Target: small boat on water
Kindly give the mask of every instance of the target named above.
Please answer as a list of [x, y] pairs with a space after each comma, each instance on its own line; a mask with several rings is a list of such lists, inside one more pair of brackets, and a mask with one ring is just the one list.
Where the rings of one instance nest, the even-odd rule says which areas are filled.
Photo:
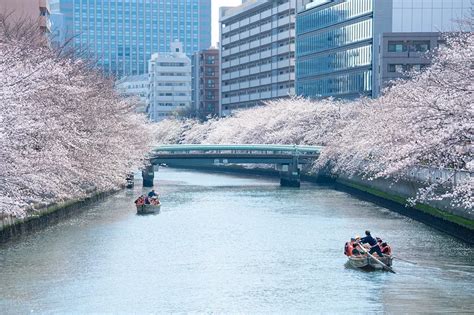
[[134, 174], [132, 173], [128, 173], [126, 177], [126, 188], [133, 188], [134, 186]]
[[161, 203], [159, 204], [154, 205], [152, 204], [146, 204], [136, 205], [137, 210], [137, 214], [150, 214], [159, 213], [161, 208]]
[[159, 196], [153, 190], [148, 194], [150, 195], [142, 195], [138, 197], [135, 201], [135, 203], [137, 210], [137, 214], [148, 214], [159, 213], [161, 208], [161, 203], [159, 199]]
[[379, 237], [375, 238], [371, 236], [370, 231], [365, 231], [366, 236], [364, 238], [356, 237], [347, 242], [344, 247], [344, 253], [348, 258], [350, 265], [356, 268], [375, 270], [386, 270], [395, 273], [395, 271], [391, 268], [393, 259], [391, 247], [387, 242], [383, 242]]

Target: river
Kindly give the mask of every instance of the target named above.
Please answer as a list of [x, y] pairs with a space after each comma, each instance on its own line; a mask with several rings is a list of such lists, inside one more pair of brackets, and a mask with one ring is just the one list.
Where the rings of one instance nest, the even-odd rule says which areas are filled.
[[[0, 313], [152, 313], [160, 312], [273, 313], [303, 312], [310, 313], [367, 313], [474, 312], [474, 247], [427, 226], [381, 207], [327, 187], [304, 183], [300, 189], [279, 187], [277, 179], [219, 174], [163, 168], [155, 174], [156, 188], [161, 195], [163, 205], [160, 215], [136, 216], [132, 200], [143, 191], [139, 180], [133, 190], [125, 190], [91, 206], [80, 214], [41, 231], [0, 246]], [[366, 272], [350, 268], [343, 253], [344, 242], [356, 234], [363, 234], [365, 228], [390, 242], [396, 256], [415, 262], [394, 261], [395, 274], [384, 272]]]

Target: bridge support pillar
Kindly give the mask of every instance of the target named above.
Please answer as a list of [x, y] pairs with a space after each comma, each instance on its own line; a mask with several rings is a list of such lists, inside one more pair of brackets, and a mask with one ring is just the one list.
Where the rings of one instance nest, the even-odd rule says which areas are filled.
[[154, 166], [152, 165], [148, 165], [142, 171], [143, 183], [143, 187], [153, 187], [154, 173]]
[[300, 170], [298, 167], [298, 162], [297, 158], [293, 158], [293, 159], [292, 163], [288, 164], [282, 164], [280, 170], [280, 185], [283, 187], [300, 187]]

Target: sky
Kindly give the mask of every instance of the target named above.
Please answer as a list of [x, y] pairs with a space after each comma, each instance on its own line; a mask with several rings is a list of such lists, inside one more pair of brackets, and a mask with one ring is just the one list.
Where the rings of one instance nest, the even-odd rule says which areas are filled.
[[218, 46], [216, 44], [219, 40], [219, 7], [224, 6], [236, 6], [241, 4], [243, 2], [240, 0], [211, 0], [212, 2], [212, 21], [211, 25], [212, 29], [212, 45], [216, 47]]

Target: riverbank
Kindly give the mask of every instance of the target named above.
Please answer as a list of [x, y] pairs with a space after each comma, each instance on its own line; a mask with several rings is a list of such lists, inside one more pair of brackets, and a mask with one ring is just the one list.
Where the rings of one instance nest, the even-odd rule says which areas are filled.
[[4, 243], [32, 233], [57, 223], [65, 219], [82, 212], [85, 207], [86, 206], [91, 204], [117, 192], [119, 190], [113, 190], [105, 192], [96, 192], [85, 198], [47, 205], [35, 208], [34, 213], [22, 219], [16, 218], [12, 216], [8, 216], [0, 217], [0, 243]]
[[[407, 195], [412, 191], [416, 191], [413, 186], [417, 186], [412, 183], [403, 182], [393, 183], [388, 183], [388, 180], [368, 181], [361, 178], [352, 177], [352, 178], [345, 177], [331, 178], [323, 176], [308, 174], [301, 174], [301, 180], [320, 184], [331, 185], [337, 190], [344, 191], [360, 198], [374, 203], [423, 223], [444, 232], [471, 244], [474, 244], [474, 220], [471, 219], [472, 214], [467, 212], [464, 215], [460, 209], [454, 209], [454, 211], [448, 211], [445, 206], [443, 210], [438, 205], [422, 204], [418, 203], [413, 206], [407, 206], [407, 201], [411, 196]], [[180, 165], [175, 167], [225, 173], [242, 174], [248, 174], [271, 177], [279, 177], [279, 172], [272, 168], [246, 168], [238, 165], [216, 166], [185, 166]]]

